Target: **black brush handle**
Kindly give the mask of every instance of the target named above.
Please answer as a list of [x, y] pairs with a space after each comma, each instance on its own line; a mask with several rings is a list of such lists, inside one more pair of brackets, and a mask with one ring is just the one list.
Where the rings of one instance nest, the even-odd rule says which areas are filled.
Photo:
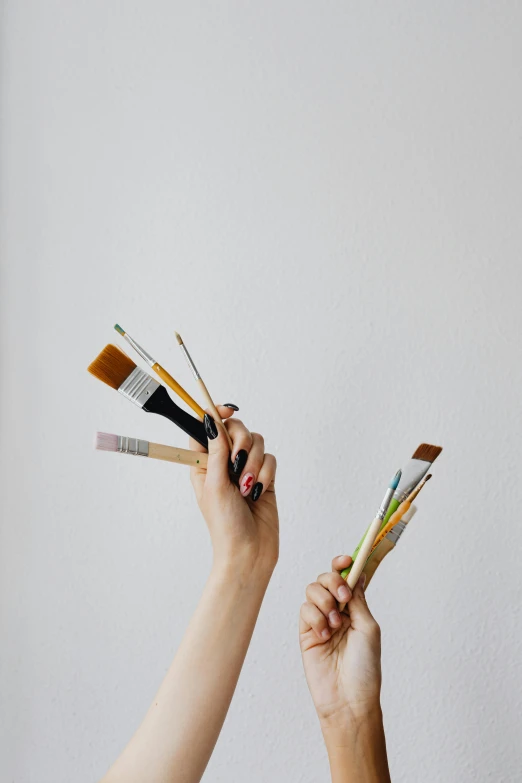
[[208, 449], [208, 439], [202, 422], [186, 412], [174, 403], [168, 394], [164, 386], [160, 385], [143, 406], [144, 411], [158, 414], [168, 419], [174, 423], [186, 433], [197, 441], [204, 447]]

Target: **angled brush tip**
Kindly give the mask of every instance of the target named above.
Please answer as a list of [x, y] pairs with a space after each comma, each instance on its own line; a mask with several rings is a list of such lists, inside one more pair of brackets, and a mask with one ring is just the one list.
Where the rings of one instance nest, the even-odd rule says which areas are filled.
[[95, 449], [116, 452], [118, 445], [118, 437], [116, 434], [112, 434], [103, 432], [97, 432], [95, 438]]
[[116, 346], [109, 344], [103, 350], [88, 367], [87, 370], [98, 379], [115, 389], [119, 388], [123, 382], [131, 373], [136, 368], [136, 364], [122, 351]]
[[391, 489], [396, 490], [399, 484], [402, 475], [402, 471], [400, 468], [396, 473], [391, 482], [389, 486], [390, 486]]
[[412, 458], [432, 463], [435, 461], [443, 449], [442, 447], [437, 446], [429, 444], [423, 443], [422, 445], [421, 443], [412, 456]]
[[175, 336], [177, 341], [179, 345], [182, 345], [183, 343], [183, 341], [179, 333], [177, 332], [175, 332]]
[[115, 324], [114, 327], [114, 328], [120, 335], [125, 336], [126, 333], [125, 332], [119, 324]]

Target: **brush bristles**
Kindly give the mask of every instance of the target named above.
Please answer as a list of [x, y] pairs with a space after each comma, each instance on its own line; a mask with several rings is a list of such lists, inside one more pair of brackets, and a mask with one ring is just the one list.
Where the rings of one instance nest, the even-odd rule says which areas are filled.
[[125, 332], [121, 327], [119, 324], [115, 324], [114, 327], [114, 328], [120, 335], [125, 336], [126, 333]]
[[89, 366], [87, 371], [103, 382], [117, 390], [134, 369], [138, 366], [122, 351], [116, 346], [109, 344], [103, 350]]
[[421, 444], [413, 454], [412, 458], [432, 463], [435, 461], [443, 449], [444, 448], [429, 444]]
[[99, 450], [103, 450], [107, 451], [116, 452], [118, 449], [118, 437], [116, 434], [112, 434], [101, 432], [97, 432], [95, 440], [95, 448]]
[[183, 343], [183, 341], [179, 333], [177, 332], [175, 332], [175, 336], [177, 341], [179, 345], [182, 345]]

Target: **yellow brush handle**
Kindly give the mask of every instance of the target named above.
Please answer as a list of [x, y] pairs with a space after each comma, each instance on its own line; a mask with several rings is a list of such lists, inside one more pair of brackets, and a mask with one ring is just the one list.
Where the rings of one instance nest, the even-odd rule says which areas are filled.
[[157, 363], [155, 363], [152, 368], [161, 379], [190, 407], [198, 416], [202, 421], [206, 412], [201, 407], [162, 366]]
[[404, 500], [387, 523], [382, 529], [377, 537], [372, 551], [375, 549], [390, 531], [402, 518], [410, 508], [411, 502], [407, 500]]
[[149, 443], [149, 452], [148, 456], [151, 458], [177, 463], [190, 466], [206, 468], [208, 460], [208, 454], [185, 449], [172, 447], [160, 444], [153, 443]]

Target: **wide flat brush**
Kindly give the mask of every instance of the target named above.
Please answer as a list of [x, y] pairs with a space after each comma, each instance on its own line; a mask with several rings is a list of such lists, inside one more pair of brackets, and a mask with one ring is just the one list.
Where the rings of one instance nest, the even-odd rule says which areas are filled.
[[134, 438], [101, 432], [96, 432], [95, 449], [100, 450], [142, 456], [189, 466], [206, 468], [208, 460], [208, 454], [185, 449], [168, 446]]
[[108, 344], [89, 366], [88, 371], [98, 379], [117, 391], [143, 410], [161, 415], [174, 423], [203, 446], [208, 448], [208, 442], [203, 423], [176, 405], [168, 394], [166, 388], [139, 367], [123, 352], [118, 347]]
[[114, 328], [133, 348], [138, 354], [171, 389], [196, 413], [201, 420], [203, 420], [205, 412], [191, 396], [163, 367], [118, 324], [114, 324]]

